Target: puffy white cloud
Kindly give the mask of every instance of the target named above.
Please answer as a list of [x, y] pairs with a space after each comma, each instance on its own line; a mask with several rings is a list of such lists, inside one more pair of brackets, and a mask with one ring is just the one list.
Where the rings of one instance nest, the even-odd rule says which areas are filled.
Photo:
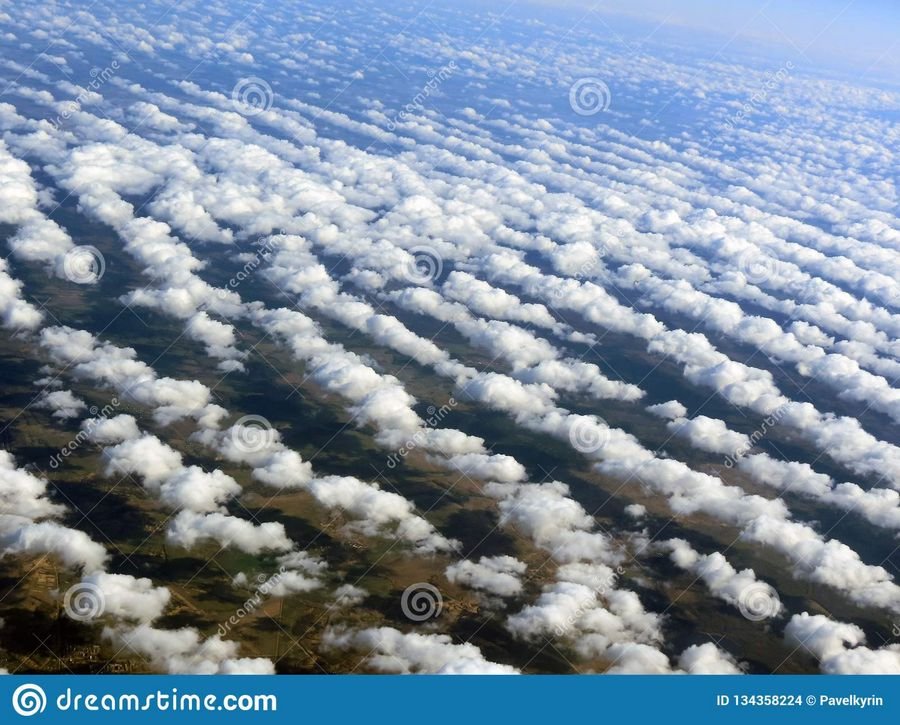
[[507, 620], [506, 626], [516, 636], [529, 640], [550, 636], [567, 640], [581, 656], [591, 658], [617, 658], [617, 646], [644, 645], [648, 650], [662, 641], [661, 616], [646, 611], [637, 595], [633, 592], [616, 588], [619, 573], [605, 564], [565, 564], [557, 571], [557, 581], [547, 585], [535, 603], [528, 605]]
[[31, 518], [55, 517], [63, 512], [63, 507], [50, 501], [46, 496], [47, 482], [25, 470], [17, 468], [12, 454], [4, 450], [0, 450], [0, 509], [3, 513], [15, 516]]
[[128, 439], [116, 445], [105, 448], [102, 455], [106, 463], [106, 475], [134, 474], [140, 476], [151, 490], [157, 490], [164, 481], [181, 470], [183, 466], [181, 454], [153, 435], [144, 434], [138, 438]]
[[830, 476], [815, 471], [809, 464], [775, 459], [765, 453], [739, 458], [737, 468], [752, 477], [755, 481], [774, 488], [778, 491], [795, 493], [862, 516], [875, 525], [894, 530], [900, 529], [900, 492], [875, 486], [867, 490], [856, 484], [848, 482], [836, 483]]
[[104, 636], [113, 641], [115, 645], [148, 660], [155, 669], [171, 674], [274, 674], [275, 670], [272, 661], [262, 658], [238, 658], [238, 644], [215, 636], [203, 640], [197, 630], [190, 628], [167, 630], [156, 628], [146, 623], [135, 627], [120, 626], [104, 628]]
[[183, 510], [173, 518], [166, 532], [167, 539], [172, 543], [186, 549], [191, 549], [201, 542], [211, 540], [223, 547], [233, 547], [250, 554], [258, 554], [265, 551], [289, 551], [294, 545], [287, 536], [283, 524], [276, 522], [269, 522], [258, 524], [219, 512], [205, 513]]
[[235, 346], [236, 339], [234, 327], [211, 318], [204, 310], [193, 315], [188, 321], [186, 331], [189, 336], [205, 345], [207, 354], [220, 360], [219, 368], [228, 371], [244, 371], [244, 366], [240, 361], [247, 355], [237, 350]]
[[688, 412], [686, 406], [675, 400], [671, 400], [666, 402], [649, 406], [645, 409], [652, 414], [662, 418], [673, 420], [686, 417]]
[[468, 560], [463, 560], [447, 567], [445, 573], [449, 581], [502, 597], [511, 597], [520, 594], [522, 590], [521, 576], [527, 568], [526, 564], [510, 556], [498, 556], [494, 557], [482, 557], [476, 562]]
[[39, 327], [43, 319], [43, 314], [34, 306], [22, 299], [22, 283], [10, 276], [7, 271], [8, 267], [6, 260], [0, 260], [0, 318], [4, 327], [15, 331], [24, 330], [33, 330]]
[[336, 588], [333, 594], [334, 600], [332, 606], [336, 608], [349, 607], [353, 607], [363, 602], [369, 594], [362, 588], [353, 584], [343, 584]]
[[68, 567], [79, 567], [85, 571], [94, 571], [102, 569], [107, 558], [107, 554], [103, 546], [95, 542], [84, 532], [66, 527], [53, 521], [34, 522], [24, 517], [0, 514], [0, 542], [6, 554], [53, 554]]
[[323, 635], [322, 646], [327, 649], [357, 649], [367, 653], [362, 660], [372, 669], [382, 672], [398, 674], [518, 674], [516, 668], [486, 660], [477, 646], [467, 643], [455, 645], [449, 635], [437, 634], [403, 633], [390, 627], [382, 627], [359, 630], [348, 630], [330, 629]]
[[739, 451], [746, 450], [750, 445], [750, 438], [746, 435], [729, 430], [724, 421], [700, 415], [690, 419], [677, 418], [667, 423], [667, 428], [677, 435], [688, 439], [692, 445], [705, 451], [733, 456]]
[[704, 582], [713, 595], [738, 608], [746, 616], [754, 621], [778, 616], [784, 609], [774, 588], [767, 584], [758, 580], [753, 569], [745, 569], [738, 572], [719, 551], [706, 555], [701, 555], [682, 539], [672, 539], [660, 545], [669, 550], [671, 559], [677, 566], [690, 572]]
[[792, 617], [785, 630], [785, 639], [788, 644], [807, 651], [819, 660], [822, 671], [829, 674], [900, 674], [900, 644], [890, 644], [875, 650], [865, 646], [865, 636], [862, 630], [855, 625], [836, 621], [824, 615], [814, 615], [804, 612]]
[[393, 536], [407, 540], [423, 551], [446, 551], [454, 549], [457, 544], [438, 533], [430, 523], [415, 513], [413, 504], [398, 494], [382, 490], [373, 485], [349, 476], [326, 476], [313, 479], [308, 486], [312, 494], [325, 506], [346, 511], [355, 518], [349, 526], [371, 536], [384, 534], [383, 527], [393, 525]]
[[68, 528], [53, 520], [36, 521], [35, 519], [48, 519], [62, 515], [65, 510], [63, 506], [51, 502], [46, 496], [47, 482], [22, 469], [17, 468], [13, 456], [6, 451], [0, 451], [0, 534], [0, 541], [4, 554], [52, 554], [67, 566], [80, 568], [87, 573], [102, 569], [107, 558], [106, 549], [80, 530]]
[[188, 466], [173, 472], [160, 486], [161, 501], [176, 509], [186, 509], [196, 512], [208, 512], [218, 510], [221, 505], [240, 493], [241, 489], [235, 480], [217, 469], [208, 473], [197, 466]]
[[[56, 222], [49, 219], [40, 210], [40, 193], [32, 177], [28, 163], [13, 156], [5, 142], [0, 141], [0, 222], [17, 226], [17, 232], [8, 242], [13, 255], [22, 260], [43, 262], [60, 276], [64, 276], [62, 266], [63, 257], [74, 245], [68, 234]], [[7, 268], [5, 261], [0, 267], [0, 308], [3, 312], [4, 322], [9, 327], [30, 327], [29, 318], [36, 324], [41, 319], [36, 309], [24, 303], [17, 305], [7, 297], [16, 286], [5, 273]]]
[[832, 658], [823, 663], [823, 671], [829, 674], [867, 674], [871, 675], [900, 674], [900, 644], [893, 644], [875, 650], [865, 647], [857, 647], [849, 650], [838, 656]]
[[253, 469], [254, 478], [274, 488], [281, 489], [302, 487], [309, 482], [312, 475], [312, 467], [310, 463], [302, 460], [300, 454], [295, 451], [285, 449], [274, 452], [263, 462], [264, 464]]
[[640, 643], [627, 642], [614, 644], [606, 650], [606, 655], [612, 662], [611, 666], [606, 670], [606, 674], [672, 674], [671, 665], [666, 655], [651, 645]]
[[139, 438], [141, 434], [134, 417], [126, 414], [122, 414], [109, 418], [93, 418], [82, 422], [82, 430], [86, 432], [89, 438], [96, 443], [103, 445], [119, 443]]
[[543, 304], [524, 303], [515, 296], [465, 272], [452, 271], [444, 282], [441, 289], [443, 295], [450, 299], [464, 304], [475, 312], [489, 318], [525, 322], [556, 331], [560, 329], [560, 325]]
[[499, 499], [500, 523], [517, 527], [540, 547], [546, 549], [559, 562], [573, 562], [581, 560], [618, 563], [621, 555], [607, 536], [601, 533], [589, 531], [594, 527], [594, 520], [579, 503], [568, 496], [569, 490], [566, 485], [558, 481], [539, 484], [489, 484], [487, 492]]
[[68, 368], [78, 377], [93, 380], [104, 386], [112, 387], [126, 399], [154, 408], [154, 415], [159, 422], [165, 424], [185, 417], [209, 415], [210, 391], [198, 381], [175, 380], [167, 377], [159, 378], [151, 367], [138, 360], [135, 350], [116, 346], [108, 342], [101, 342], [87, 331], [60, 326], [41, 329], [40, 342], [55, 362]]
[[680, 656], [678, 662], [680, 668], [690, 674], [742, 674], [743, 672], [736, 660], [728, 653], [721, 650], [712, 643], [705, 643], [701, 645], [693, 645], [685, 650]]
[[66, 390], [58, 390], [46, 393], [35, 403], [35, 407], [45, 408], [53, 411], [52, 416], [62, 419], [74, 418], [79, 416], [87, 407], [85, 403], [71, 392]]
[[510, 482], [521, 481], [527, 476], [524, 466], [512, 457], [504, 454], [495, 454], [467, 452], [449, 456], [446, 460], [447, 465], [470, 477], [489, 481]]
[[742, 534], [742, 539], [751, 542], [767, 544], [789, 559], [795, 576], [840, 590], [850, 599], [860, 605], [882, 608], [895, 612], [900, 612], [900, 588], [892, 580], [890, 575], [883, 567], [865, 564], [854, 550], [837, 540], [825, 540], [809, 527], [796, 522], [773, 518], [763, 515], [751, 523]]
[[[304, 551], [293, 551], [278, 557], [279, 569], [269, 577], [255, 580], [253, 587], [256, 595], [270, 597], [283, 597], [292, 594], [312, 591], [323, 586], [320, 577], [327, 569], [327, 564], [309, 553]], [[250, 580], [242, 571], [234, 578], [233, 583], [238, 586], [247, 586]]]
[[82, 578], [81, 582], [93, 588], [102, 603], [102, 614], [125, 620], [149, 622], [161, 616], [170, 600], [170, 593], [165, 587], [154, 587], [150, 579], [121, 574], [112, 574], [105, 572], [94, 572]]
[[313, 475], [311, 463], [302, 460], [299, 454], [287, 448], [281, 441], [281, 434], [264, 419], [248, 415], [224, 431], [218, 431], [207, 428], [196, 433], [193, 438], [213, 448], [226, 459], [233, 462], [245, 463], [253, 467], [253, 477], [277, 489], [301, 488], [308, 483]]
[[802, 646], [818, 659], [825, 660], [842, 653], [847, 646], [854, 647], [864, 643], [865, 636], [862, 630], [855, 625], [837, 622], [824, 615], [814, 615], [804, 612], [792, 617], [785, 629], [786, 642], [794, 646]]

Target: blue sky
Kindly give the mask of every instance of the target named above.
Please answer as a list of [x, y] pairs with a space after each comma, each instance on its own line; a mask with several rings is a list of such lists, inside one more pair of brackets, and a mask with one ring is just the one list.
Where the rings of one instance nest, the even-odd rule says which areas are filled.
[[[723, 44], [731, 39], [729, 47], [738, 50], [749, 43], [770, 45], [803, 59], [824, 65], [852, 67], [864, 73], [900, 80], [900, 46], [897, 31], [900, 26], [900, 3], [882, 0], [794, 0], [788, 3], [771, 0], [734, 0], [727, 2], [712, 0], [536, 0], [530, 0], [531, 5], [542, 5], [557, 12], [563, 7], [582, 14], [592, 8], [598, 15], [622, 15], [657, 23], [712, 31], [721, 36]], [[508, 7], [506, 0], [495, 0], [498, 6]]]

